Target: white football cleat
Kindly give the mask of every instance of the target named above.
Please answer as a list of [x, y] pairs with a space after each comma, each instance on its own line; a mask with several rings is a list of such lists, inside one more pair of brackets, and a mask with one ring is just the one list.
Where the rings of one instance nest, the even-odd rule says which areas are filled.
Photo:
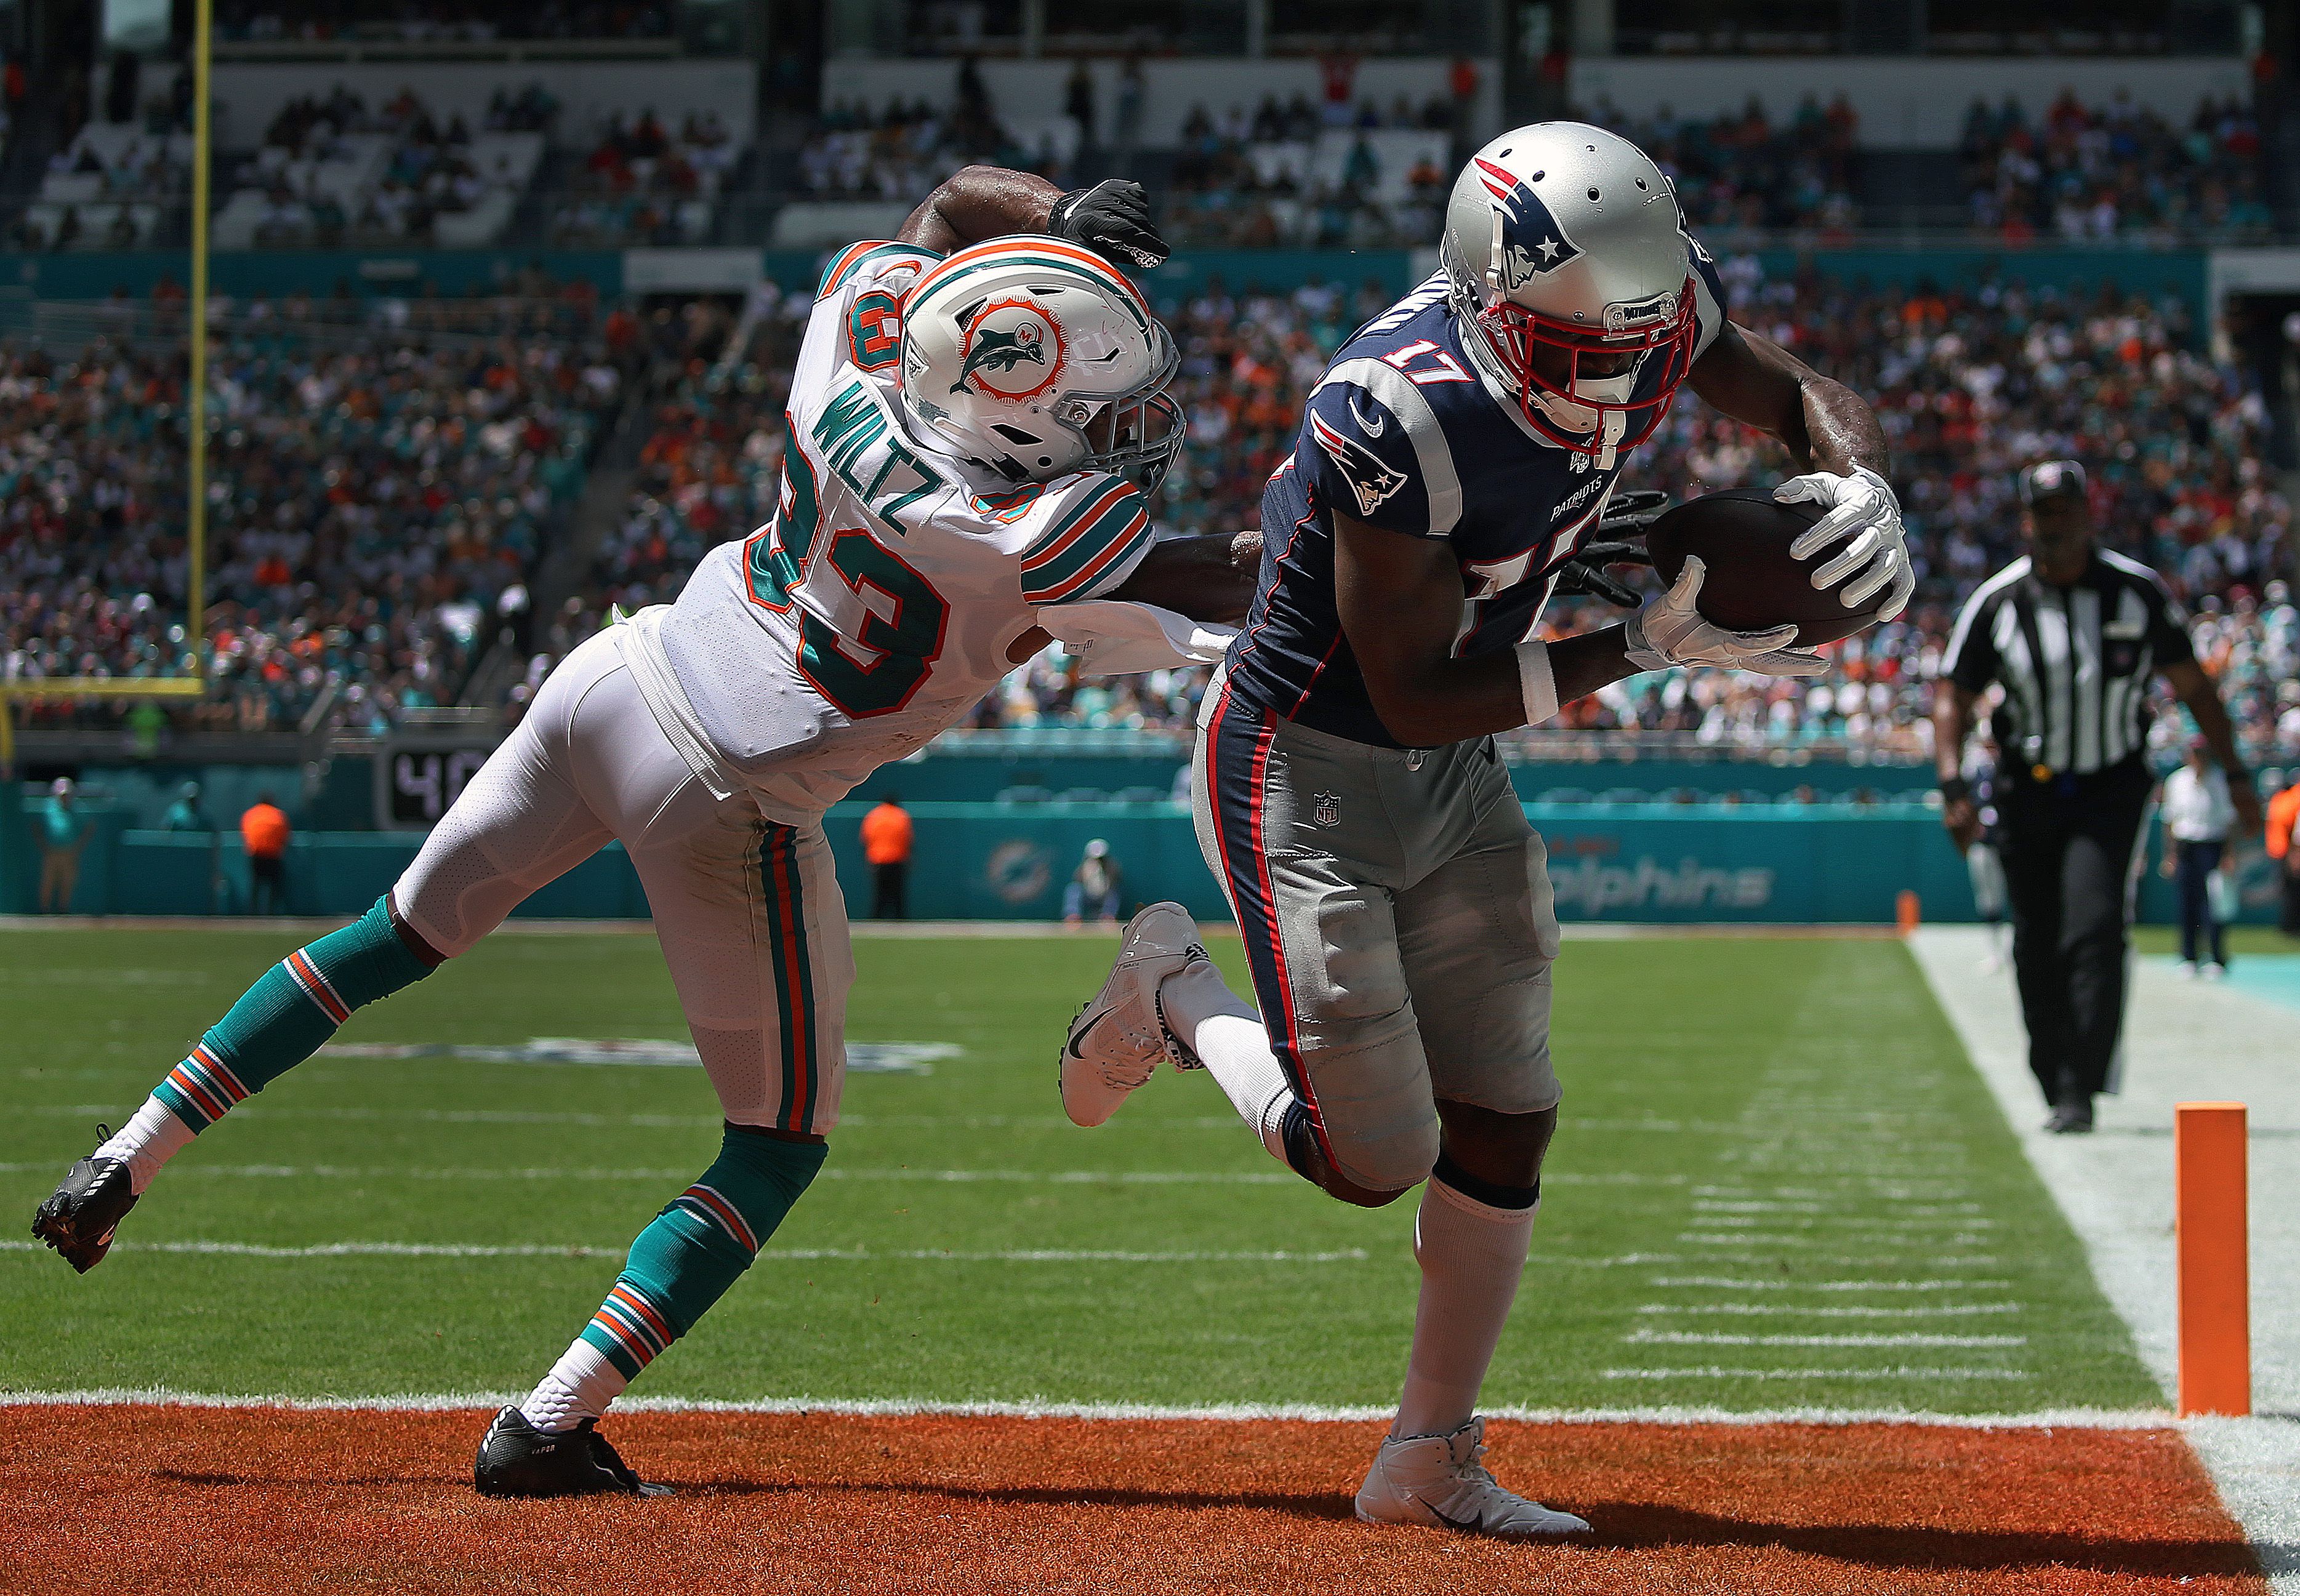
[[1143, 909], [1128, 923], [1112, 971], [1099, 993], [1083, 1007], [1072, 1022], [1061, 1056], [1060, 1084], [1065, 1113], [1079, 1126], [1096, 1126], [1105, 1122], [1130, 1093], [1149, 1080], [1162, 1058], [1171, 1058], [1178, 1068], [1196, 1068], [1198, 1062], [1165, 1027], [1155, 994], [1163, 979], [1209, 956], [1198, 940], [1196, 924], [1179, 904], [1161, 902]]
[[1475, 1417], [1450, 1434], [1385, 1439], [1355, 1499], [1356, 1517], [1369, 1523], [1408, 1524], [1449, 1527], [1463, 1532], [1512, 1539], [1547, 1538], [1587, 1532], [1591, 1526], [1579, 1517], [1549, 1509], [1501, 1487], [1484, 1466], [1483, 1418]]

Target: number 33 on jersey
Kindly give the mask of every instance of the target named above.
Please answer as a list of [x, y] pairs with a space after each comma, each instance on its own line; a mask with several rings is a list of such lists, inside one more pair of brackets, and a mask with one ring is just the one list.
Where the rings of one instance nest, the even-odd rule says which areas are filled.
[[[904, 295], [940, 258], [912, 245], [856, 245], [830, 264], [795, 370], [776, 518], [746, 540], [712, 551], [659, 628], [660, 647], [715, 750], [754, 781], [771, 768], [795, 805], [832, 802], [878, 765], [907, 753], [959, 719], [1012, 668], [1006, 650], [1035, 624], [1038, 606], [1099, 596], [1125, 581], [1153, 541], [1144, 495], [1121, 478], [1093, 470], [1019, 486], [919, 443], [904, 427], [897, 380]], [[967, 349], [963, 378], [1009, 387], [1050, 378], [1064, 355], [1055, 318], [1018, 303], [985, 308]]]

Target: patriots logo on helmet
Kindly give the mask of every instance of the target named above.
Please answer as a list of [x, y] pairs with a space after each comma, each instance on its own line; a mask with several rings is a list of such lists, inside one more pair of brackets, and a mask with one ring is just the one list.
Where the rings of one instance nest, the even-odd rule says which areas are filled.
[[1480, 182], [1493, 202], [1501, 222], [1495, 267], [1505, 291], [1514, 291], [1537, 276], [1551, 271], [1576, 258], [1580, 253], [1531, 187], [1498, 164], [1480, 157], [1474, 162]]
[[1362, 443], [1335, 429], [1313, 409], [1308, 412], [1312, 436], [1353, 489], [1361, 515], [1367, 515], [1402, 488], [1408, 479], [1405, 473], [1394, 468]]

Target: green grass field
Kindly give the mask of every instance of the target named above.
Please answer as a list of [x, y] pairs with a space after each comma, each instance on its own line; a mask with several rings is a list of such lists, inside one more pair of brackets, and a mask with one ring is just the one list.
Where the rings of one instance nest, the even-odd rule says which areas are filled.
[[[1487, 1391], [1489, 1406], [1835, 1406], [1971, 1412], [2155, 1405], [2160, 1398], [1902, 947], [1881, 941], [1655, 938], [1569, 942], [1557, 977], [1556, 1055], [1568, 1093], [1523, 1293]], [[718, 1117], [699, 1068], [321, 1056], [284, 1077], [175, 1160], [128, 1221], [112, 1258], [84, 1279], [23, 1238], [31, 1210], [103, 1118], [117, 1123], [287, 941], [279, 934], [226, 930], [0, 932], [0, 1060], [14, 1108], [0, 1123], [0, 1206], [18, 1214], [0, 1256], [0, 1389], [136, 1387], [310, 1396], [523, 1391], [595, 1308], [630, 1236], [714, 1156]], [[1379, 1404], [1394, 1398], [1414, 1309], [1411, 1200], [1372, 1213], [1333, 1203], [1273, 1164], [1204, 1076], [1164, 1073], [1098, 1132], [1069, 1126], [1054, 1093], [1054, 1055], [1068, 1014], [1107, 968], [1104, 939], [862, 940], [851, 1039], [955, 1045], [925, 1074], [855, 1074], [827, 1170], [748, 1276], [634, 1392], [693, 1398]], [[682, 1038], [669, 978], [645, 936], [512, 933], [351, 1022], [342, 1044], [517, 1044], [537, 1036]], [[445, 1252], [308, 1251], [346, 1243], [418, 1244]], [[162, 1251], [200, 1243], [285, 1252]], [[1242, 985], [1234, 939], [1216, 951]]]

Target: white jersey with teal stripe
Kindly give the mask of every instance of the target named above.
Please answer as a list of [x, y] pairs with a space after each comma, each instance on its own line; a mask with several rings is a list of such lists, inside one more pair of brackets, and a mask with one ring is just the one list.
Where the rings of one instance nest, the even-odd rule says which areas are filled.
[[673, 711], [727, 769], [753, 789], [769, 815], [794, 821], [834, 803], [879, 765], [904, 756], [959, 720], [1012, 669], [1008, 649], [1038, 623], [1038, 607], [1104, 595], [1129, 575], [1152, 544], [1147, 503], [1138, 488], [1113, 476], [1089, 471], [1019, 487], [923, 444], [904, 427], [897, 365], [903, 295], [938, 256], [909, 245], [863, 244], [845, 252], [828, 270], [794, 371], [779, 506], [773, 520], [746, 539], [707, 554], [672, 608], [637, 634], [659, 656], [686, 702]]

